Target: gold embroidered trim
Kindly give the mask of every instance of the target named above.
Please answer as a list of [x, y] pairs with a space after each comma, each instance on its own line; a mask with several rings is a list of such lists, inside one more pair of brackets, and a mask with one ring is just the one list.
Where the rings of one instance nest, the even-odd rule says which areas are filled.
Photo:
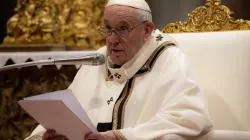
[[121, 103], [124, 99], [125, 98], [128, 91], [128, 82], [127, 82], [122, 93], [122, 97], [117, 101], [114, 107], [113, 116], [113, 121], [112, 130], [117, 130], [118, 120], [119, 107]]
[[42, 136], [38, 135], [35, 135], [31, 137], [27, 140], [42, 140]]
[[[114, 80], [113, 76], [109, 70], [108, 71], [108, 66], [106, 66], [106, 81], [113, 81]], [[107, 63], [107, 62], [106, 61], [106, 63]]]
[[154, 57], [161, 48], [166, 45], [169, 44], [173, 43], [174, 45], [174, 43], [170, 41], [165, 41], [167, 42], [162, 43], [152, 54], [149, 58], [146, 63], [147, 64], [149, 65], [152, 61]]
[[127, 140], [127, 138], [118, 130], [112, 130], [113, 134], [120, 140]]
[[131, 83], [131, 87], [128, 94], [129, 94], [123, 106], [122, 111], [121, 125], [121, 128], [125, 127], [124, 126], [124, 120], [125, 108], [129, 99], [131, 98], [129, 97], [133, 94], [132, 93], [134, 86], [135, 79], [134, 77]]
[[[147, 72], [140, 74], [136, 74], [135, 77], [138, 77], [143, 75], [151, 71], [157, 59], [164, 51], [161, 51], [158, 55], [154, 62], [153, 61], [152, 67], [150, 67], [150, 63], [154, 60], [153, 59], [159, 50], [166, 45], [169, 44], [173, 43], [174, 44], [173, 42], [167, 41], [163, 43], [152, 53], [152, 55], [150, 57], [143, 66], [140, 70], [143, 69], [147, 69]], [[177, 47], [173, 45], [170, 46], [167, 46], [164, 50], [174, 47]]]

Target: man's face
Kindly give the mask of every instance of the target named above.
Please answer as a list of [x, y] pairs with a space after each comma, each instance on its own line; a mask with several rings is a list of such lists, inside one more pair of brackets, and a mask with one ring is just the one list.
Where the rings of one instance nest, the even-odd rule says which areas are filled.
[[111, 36], [106, 36], [106, 42], [108, 50], [108, 53], [111, 59], [114, 63], [118, 65], [122, 65], [129, 61], [133, 58], [143, 45], [144, 44], [145, 32], [145, 28], [144, 24], [142, 24], [138, 17], [138, 15], [136, 11], [136, 9], [130, 7], [124, 6], [109, 6], [105, 9], [104, 16], [104, 25], [106, 29], [112, 29], [117, 28], [124, 29], [126, 28], [131, 29], [135, 27], [137, 27], [130, 32], [129, 32], [128, 36], [121, 36], [113, 31]]

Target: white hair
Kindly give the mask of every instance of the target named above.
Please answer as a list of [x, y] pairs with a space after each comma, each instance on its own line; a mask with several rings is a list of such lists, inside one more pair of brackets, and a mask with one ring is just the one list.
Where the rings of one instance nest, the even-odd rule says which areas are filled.
[[140, 9], [136, 9], [137, 12], [139, 16], [140, 21], [142, 22], [147, 21], [152, 22], [152, 16], [151, 12], [144, 10]]

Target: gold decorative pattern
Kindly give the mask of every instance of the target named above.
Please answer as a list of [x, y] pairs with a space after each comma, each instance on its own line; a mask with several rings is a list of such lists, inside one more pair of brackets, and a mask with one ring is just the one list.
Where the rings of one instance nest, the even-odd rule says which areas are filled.
[[127, 103], [130, 98], [132, 94], [133, 88], [134, 90], [134, 85], [135, 79], [133, 78], [131, 82], [131, 88], [130, 86], [129, 90], [128, 94], [127, 92], [128, 96], [126, 99], [122, 109], [122, 113], [121, 124], [121, 128], [124, 128], [124, 120], [125, 110]]
[[[152, 59], [156, 56], [156, 59], [155, 60], [157, 60], [157, 58], [165, 51], [161, 51], [159, 55], [155, 56], [157, 55], [156, 54], [160, 51], [159, 50], [163, 48], [161, 47], [167, 46], [167, 47], [163, 49], [167, 49], [172, 47], [176, 47], [174, 43], [169, 41], [165, 41], [167, 42], [162, 43], [152, 54], [146, 62], [139, 71], [144, 70], [145, 70], [147, 71], [141, 74], [140, 73], [136, 73], [135, 77], [138, 77], [143, 75], [151, 71], [153, 66], [154, 66], [154, 65], [156, 61], [152, 61], [154, 60]], [[153, 62], [152, 66], [149, 65]]]
[[221, 0], [206, 0], [206, 2], [205, 6], [202, 6], [195, 9], [192, 13], [188, 15], [189, 17], [187, 21], [185, 22], [181, 22], [171, 23], [165, 26], [163, 30], [164, 33], [176, 33], [195, 32], [206, 32], [219, 31], [240, 30], [250, 30], [250, 21], [239, 19], [237, 19], [237, 20], [233, 18], [233, 12], [227, 7], [221, 4]]
[[60, 21], [58, 18], [57, 8], [56, 10], [57, 5], [53, 0], [53, 2], [49, 0], [18, 0], [18, 4], [16, 9], [15, 10], [17, 13], [9, 19], [8, 23], [7, 24], [7, 36], [4, 40], [4, 44], [21, 44], [26, 43], [24, 44], [37, 43], [62, 43], [62, 39], [60, 35], [61, 34], [60, 29], [60, 25], [61, 25]]
[[122, 96], [115, 104], [113, 112], [113, 119], [112, 130], [117, 130], [118, 128], [118, 123], [119, 117], [118, 119], [119, 112], [119, 108], [122, 102], [125, 98], [128, 92], [128, 82], [130, 81], [128, 81], [125, 86], [122, 92]]
[[127, 140], [127, 138], [118, 130], [112, 130], [113, 134], [120, 140]]
[[63, 44], [69, 46], [73, 49], [97, 49], [104, 45], [105, 43], [104, 37], [98, 35], [96, 29], [103, 20], [103, 16], [104, 6], [106, 5], [106, 1], [102, 0], [96, 0], [92, 1], [86, 0], [18, 0], [17, 8], [15, 10], [16, 14], [10, 18], [7, 24], [7, 35], [4, 40], [3, 45], [36, 44]]
[[109, 70], [110, 69], [106, 68], [106, 81], [113, 81], [114, 80], [113, 76]]

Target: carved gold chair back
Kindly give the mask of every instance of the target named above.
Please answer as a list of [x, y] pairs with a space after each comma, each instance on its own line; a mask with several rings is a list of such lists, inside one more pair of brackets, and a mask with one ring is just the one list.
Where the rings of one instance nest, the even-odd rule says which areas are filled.
[[188, 20], [184, 22], [180, 22], [172, 23], [166, 25], [163, 30], [164, 33], [177, 33], [196, 32], [207, 32], [222, 31], [243, 30], [250, 30], [250, 21], [246, 20], [238, 19], [234, 19], [233, 16], [234, 13], [226, 6], [221, 4], [221, 0], [206, 0], [206, 2], [205, 6], [201, 6], [197, 8], [189, 14], [188, 15]]

